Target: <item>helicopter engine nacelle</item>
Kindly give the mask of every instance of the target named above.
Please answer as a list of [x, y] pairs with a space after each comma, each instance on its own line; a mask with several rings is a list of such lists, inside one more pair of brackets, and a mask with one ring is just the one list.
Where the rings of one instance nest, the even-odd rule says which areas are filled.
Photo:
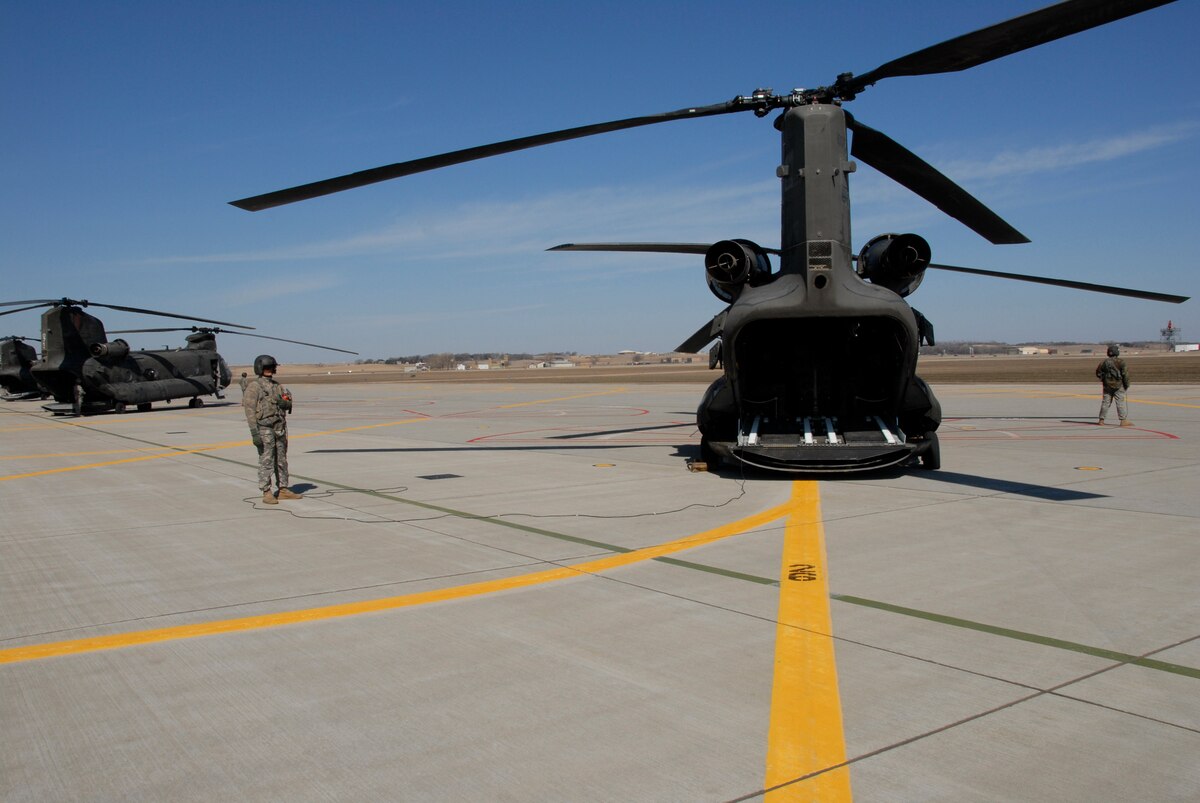
[[111, 359], [121, 359], [129, 355], [129, 344], [123, 339], [116, 339], [115, 341], [104, 343], [94, 343], [89, 347], [91, 354], [95, 357], [105, 357]]
[[883, 234], [874, 238], [865, 245], [858, 258], [857, 273], [861, 278], [891, 290], [903, 298], [915, 291], [920, 284], [931, 257], [931, 248], [923, 238], [915, 234]]
[[727, 240], [715, 243], [707, 251], [705, 257], [706, 280], [711, 291], [724, 303], [731, 303], [740, 295], [742, 288], [748, 284], [752, 286], [759, 284], [771, 275], [771, 267], [766, 253], [756, 244], [747, 240]]

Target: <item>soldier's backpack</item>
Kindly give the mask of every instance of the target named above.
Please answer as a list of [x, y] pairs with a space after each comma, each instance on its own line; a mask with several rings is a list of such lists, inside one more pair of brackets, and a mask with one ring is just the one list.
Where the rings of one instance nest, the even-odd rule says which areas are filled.
[[1105, 387], [1110, 390], [1114, 390], [1122, 388], [1124, 383], [1121, 369], [1115, 358], [1108, 358], [1101, 364], [1101, 378]]

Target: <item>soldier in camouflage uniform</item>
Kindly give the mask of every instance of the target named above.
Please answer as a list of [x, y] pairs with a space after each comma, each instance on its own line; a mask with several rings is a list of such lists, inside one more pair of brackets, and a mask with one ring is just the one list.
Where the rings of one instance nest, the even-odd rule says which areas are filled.
[[239, 385], [242, 392], [244, 394], [248, 385], [249, 381], [246, 372], [242, 372], [239, 382]]
[[1102, 385], [1102, 400], [1097, 425], [1103, 425], [1111, 403], [1115, 401], [1118, 415], [1122, 428], [1134, 425], [1127, 418], [1126, 392], [1129, 386], [1129, 379], [1125, 361], [1119, 358], [1119, 347], [1114, 344], [1107, 348], [1107, 358], [1098, 365], [1095, 372]]
[[278, 499], [299, 499], [303, 496], [290, 490], [287, 457], [287, 430], [286, 417], [292, 408], [291, 393], [273, 378], [278, 365], [275, 359], [269, 355], [259, 355], [254, 364], [256, 378], [248, 383], [243, 398], [243, 405], [252, 439], [259, 453], [259, 482], [264, 504], [277, 504], [277, 497], [271, 493], [273, 476], [278, 489]]

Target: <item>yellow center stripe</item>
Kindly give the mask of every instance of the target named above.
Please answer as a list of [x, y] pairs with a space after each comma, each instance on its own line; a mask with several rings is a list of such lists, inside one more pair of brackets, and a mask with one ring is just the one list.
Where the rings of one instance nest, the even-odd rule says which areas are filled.
[[792, 510], [787, 518], [781, 574], [774, 675], [764, 788], [766, 801], [851, 801], [849, 767], [843, 766], [800, 781], [795, 780], [845, 763], [846, 757], [831, 621], [825, 544], [817, 484], [811, 481], [797, 481], [793, 487]]
[[565, 567], [560, 567], [502, 579], [381, 599], [135, 632], [10, 648], [0, 650], [0, 664], [11, 663], [195, 637], [252, 630], [382, 611], [478, 596], [593, 574], [682, 551], [746, 532], [787, 515], [795, 503], [791, 501], [732, 523], [662, 544]]

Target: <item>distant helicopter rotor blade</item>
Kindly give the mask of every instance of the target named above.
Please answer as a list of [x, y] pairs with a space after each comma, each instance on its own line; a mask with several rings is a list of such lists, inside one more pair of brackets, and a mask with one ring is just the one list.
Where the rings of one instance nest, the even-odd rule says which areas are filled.
[[54, 299], [40, 299], [36, 300], [30, 300], [3, 302], [0, 302], [0, 306], [32, 305], [37, 306], [60, 303], [60, 300]]
[[225, 332], [225, 334], [231, 334], [271, 340], [302, 345], [354, 355], [358, 356], [358, 352], [351, 351], [338, 348], [300, 341], [262, 335], [243, 332]]
[[926, 267], [935, 269], [1036, 283], [1081, 290], [1111, 294], [1120, 296], [1178, 304], [1187, 301], [1190, 297], [1098, 284], [1005, 272], [931, 263]]
[[238, 335], [252, 337], [296, 344], [345, 353], [357, 356], [358, 352], [306, 342], [256, 334], [203, 327], [175, 327], [173, 328], [152, 328], [128, 330], [111, 330], [110, 334], [139, 333], [170, 332], [176, 331]]
[[994, 244], [1010, 244], [1027, 243], [1031, 241], [978, 200], [922, 159], [884, 134], [854, 119], [847, 113], [848, 126], [853, 132], [851, 155], [878, 170], [939, 208]]
[[140, 308], [91, 302], [80, 302], [84, 306], [95, 306], [124, 311], [163, 317], [177, 318], [184, 320], [196, 321], [253, 330], [256, 327], [225, 322], [193, 316], [145, 309]]
[[10, 302], [0, 302], [0, 306], [31, 305], [19, 309], [0, 312], [0, 316], [46, 306], [75, 306], [84, 308], [92, 306], [155, 316], [176, 318], [184, 320], [218, 324], [246, 329], [252, 329], [256, 327], [219, 321], [192, 316], [140, 308], [65, 298], [58, 299], [45, 299]]
[[751, 99], [735, 98], [734, 100], [708, 106], [687, 108], [674, 111], [582, 126], [534, 135], [460, 150], [375, 168], [230, 202], [233, 206], [250, 211], [258, 211], [431, 170], [549, 144], [632, 128], [685, 119], [691, 119], [757, 109]]
[[866, 73], [838, 82], [837, 89], [849, 98], [878, 81], [888, 77], [926, 75], [960, 71], [1170, 3], [1175, 0], [1066, 0], [1061, 2], [942, 42], [890, 61]]
[[[42, 307], [47, 305], [42, 303], [38, 303], [31, 306], [22, 307], [18, 309], [8, 310], [0, 312], [0, 315], [4, 315], [13, 314]], [[0, 306], [6, 306], [9, 304], [0, 304]], [[17, 303], [28, 303], [26, 302], [14, 302]]]

